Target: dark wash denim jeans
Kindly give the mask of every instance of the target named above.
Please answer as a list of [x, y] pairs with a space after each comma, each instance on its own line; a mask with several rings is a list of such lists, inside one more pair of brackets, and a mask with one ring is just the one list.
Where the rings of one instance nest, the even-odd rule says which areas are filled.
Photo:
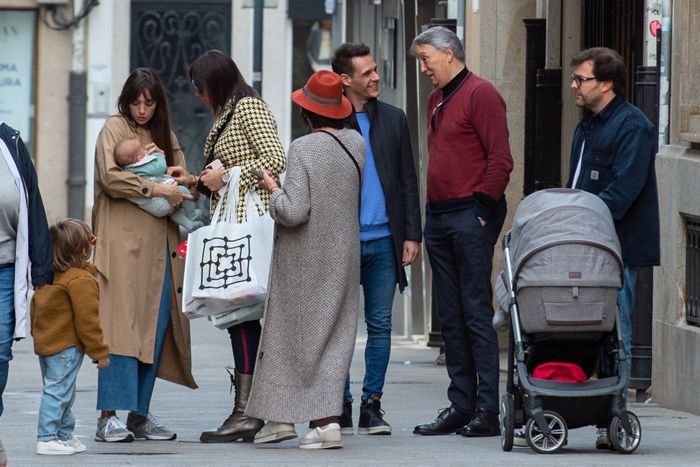
[[[617, 302], [620, 320], [619, 323], [620, 333], [626, 360], [627, 368], [630, 375], [632, 370], [632, 355], [631, 351], [632, 343], [632, 318], [636, 304], [635, 298], [639, 272], [640, 268], [624, 265], [624, 280], [622, 288], [618, 291]], [[603, 362], [602, 376], [613, 376], [618, 374], [619, 370], [615, 363], [607, 363]], [[626, 388], [623, 392], [623, 400], [627, 403], [629, 379]]]
[[[381, 398], [391, 350], [391, 312], [397, 281], [397, 274], [396, 261], [391, 236], [379, 239], [361, 242], [361, 283], [364, 295], [364, 311], [368, 337], [364, 355], [365, 363], [365, 373], [362, 398], [367, 399], [377, 396]], [[349, 380], [346, 381], [344, 400], [352, 402], [352, 396], [350, 391]]]
[[14, 263], [0, 265], [0, 417], [4, 409], [2, 397], [8, 379], [9, 365], [9, 361], [13, 359], [12, 348], [15, 324], [14, 303]]
[[136, 358], [122, 355], [109, 354], [110, 364], [107, 368], [98, 369], [97, 410], [105, 411], [112, 410], [126, 410], [146, 416], [149, 412], [150, 405], [164, 343], [166, 332], [170, 322], [171, 302], [171, 267], [169, 258], [166, 254], [166, 265], [160, 303], [159, 307], [153, 358], [154, 360], [152, 364], [143, 363]]
[[425, 240], [433, 275], [432, 280], [436, 310], [445, 344], [446, 367], [451, 381], [448, 391], [448, 398], [458, 411], [469, 416], [477, 409], [484, 409], [495, 413], [499, 411], [498, 395], [499, 373], [499, 353], [497, 335], [492, 326], [493, 311], [491, 277], [494, 246], [504, 223], [507, 207], [504, 197], [499, 203], [498, 211], [483, 228], [472, 207], [440, 212], [432, 212], [429, 205], [426, 211]]

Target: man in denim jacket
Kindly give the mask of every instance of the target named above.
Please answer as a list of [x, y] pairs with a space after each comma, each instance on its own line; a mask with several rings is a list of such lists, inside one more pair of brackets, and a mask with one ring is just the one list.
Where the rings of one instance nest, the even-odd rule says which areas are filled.
[[[635, 306], [634, 299], [639, 268], [660, 265], [658, 196], [654, 162], [657, 149], [657, 137], [654, 126], [642, 112], [625, 99], [624, 90], [627, 73], [622, 57], [615, 51], [605, 48], [591, 48], [580, 52], [573, 57], [571, 64], [575, 68], [572, 77], [571, 87], [575, 95], [576, 105], [584, 109], [584, 114], [574, 133], [570, 161], [570, 169], [567, 187], [577, 188], [597, 195], [606, 203], [612, 215], [621, 245], [624, 268], [624, 284], [618, 295], [620, 326], [627, 363], [631, 365], [631, 315]], [[600, 449], [608, 448], [607, 429], [600, 427], [596, 445]]]

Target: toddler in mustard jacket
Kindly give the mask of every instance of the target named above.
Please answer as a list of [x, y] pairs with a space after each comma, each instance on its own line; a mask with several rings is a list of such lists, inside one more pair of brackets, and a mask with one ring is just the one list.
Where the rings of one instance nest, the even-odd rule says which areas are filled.
[[39, 413], [37, 443], [37, 454], [50, 455], [68, 455], [87, 450], [86, 446], [72, 435], [76, 421], [71, 410], [75, 397], [77, 376], [85, 353], [96, 362], [99, 369], [109, 366], [108, 347], [104, 341], [98, 314], [99, 293], [97, 280], [93, 277], [95, 266], [88, 264], [95, 238], [88, 225], [78, 219], [67, 219], [53, 225], [49, 230], [53, 245], [54, 280], [52, 284], [41, 287], [34, 294], [31, 305], [31, 331], [34, 342], [34, 351], [38, 355], [43, 379], [43, 390]]

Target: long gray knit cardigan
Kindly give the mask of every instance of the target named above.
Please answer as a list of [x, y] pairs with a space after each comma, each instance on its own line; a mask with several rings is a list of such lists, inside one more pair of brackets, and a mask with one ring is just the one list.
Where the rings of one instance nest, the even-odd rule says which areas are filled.
[[[293, 141], [289, 149], [287, 171], [283, 188], [272, 193], [269, 212], [277, 224], [264, 326], [254, 374], [252, 391], [247, 404], [246, 414], [267, 420], [292, 423], [318, 419], [341, 414], [344, 386], [355, 343], [360, 294], [359, 193], [361, 182], [354, 164], [336, 141], [326, 134], [317, 131]], [[365, 149], [363, 138], [355, 130], [341, 130], [334, 133], [347, 147], [362, 169], [364, 165]]]

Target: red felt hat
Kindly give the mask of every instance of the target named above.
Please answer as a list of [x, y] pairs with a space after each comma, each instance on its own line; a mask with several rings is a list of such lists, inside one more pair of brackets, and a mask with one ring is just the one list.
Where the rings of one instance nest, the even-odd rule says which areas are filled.
[[579, 383], [584, 382], [588, 379], [581, 367], [575, 364], [566, 362], [547, 362], [537, 366], [534, 370], [532, 375], [534, 378], [558, 381]]
[[352, 106], [350, 102], [343, 94], [343, 88], [340, 76], [332, 71], [324, 70], [320, 70], [311, 75], [304, 87], [293, 92], [291, 96], [292, 101], [304, 109], [327, 118], [336, 119], [343, 119], [349, 116], [352, 112]]

